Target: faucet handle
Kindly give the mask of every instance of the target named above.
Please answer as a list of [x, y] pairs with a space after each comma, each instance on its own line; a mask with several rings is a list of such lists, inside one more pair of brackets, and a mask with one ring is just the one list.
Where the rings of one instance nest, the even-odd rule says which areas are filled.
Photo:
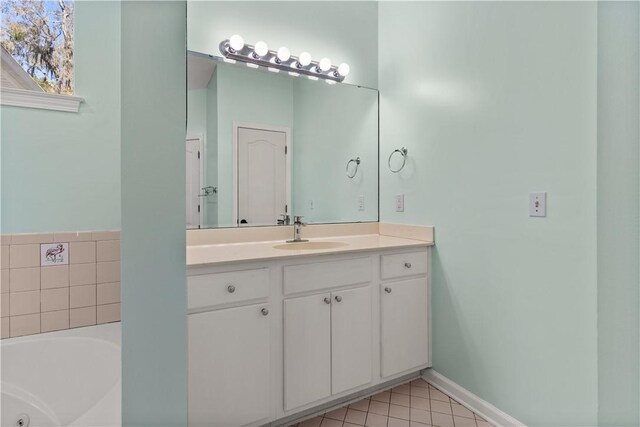
[[301, 220], [305, 217], [301, 216], [294, 216], [294, 223], [299, 225], [306, 226], [306, 223], [305, 223]]

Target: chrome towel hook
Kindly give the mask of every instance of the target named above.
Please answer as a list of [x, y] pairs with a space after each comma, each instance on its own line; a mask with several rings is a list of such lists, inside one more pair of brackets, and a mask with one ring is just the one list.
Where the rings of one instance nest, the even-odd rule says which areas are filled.
[[[356, 176], [359, 166], [361, 162], [360, 157], [356, 157], [355, 159], [350, 159], [347, 164], [346, 166], [346, 170], [348, 178], [352, 179]], [[352, 174], [349, 172], [349, 168], [351, 163], [355, 163], [355, 169]]]
[[[400, 149], [395, 149], [390, 155], [388, 159], [388, 165], [389, 169], [392, 173], [396, 173], [401, 171], [404, 167], [406, 163], [406, 161], [408, 150], [405, 146]], [[402, 161], [402, 165], [397, 169], [393, 169], [391, 165], [391, 160], [395, 153], [399, 153], [401, 154], [403, 159]]]

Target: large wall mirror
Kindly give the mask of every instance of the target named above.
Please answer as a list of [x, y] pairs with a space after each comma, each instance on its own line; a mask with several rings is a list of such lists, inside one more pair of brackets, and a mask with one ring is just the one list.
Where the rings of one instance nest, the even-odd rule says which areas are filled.
[[324, 81], [292, 76], [284, 72], [277, 73], [226, 62], [220, 58], [188, 51], [188, 119], [186, 144], [187, 162], [187, 228], [234, 227], [288, 225], [294, 216], [302, 215], [306, 223], [333, 223], [378, 221], [378, 94], [377, 90], [346, 84], [328, 84]]

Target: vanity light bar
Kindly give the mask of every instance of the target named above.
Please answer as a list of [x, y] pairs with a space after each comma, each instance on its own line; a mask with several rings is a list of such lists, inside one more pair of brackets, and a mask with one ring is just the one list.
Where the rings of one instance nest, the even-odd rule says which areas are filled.
[[241, 61], [254, 68], [261, 66], [275, 72], [280, 71], [285, 71], [294, 76], [305, 75], [312, 79], [324, 79], [331, 83], [342, 82], [350, 71], [350, 67], [344, 63], [339, 66], [333, 66], [328, 58], [324, 58], [319, 61], [312, 60], [309, 53], [304, 52], [298, 57], [291, 55], [288, 48], [282, 47], [276, 51], [268, 49], [267, 44], [262, 41], [257, 42], [255, 46], [245, 44], [241, 36], [235, 35], [228, 39], [224, 40], [219, 44], [220, 51], [227, 61]]

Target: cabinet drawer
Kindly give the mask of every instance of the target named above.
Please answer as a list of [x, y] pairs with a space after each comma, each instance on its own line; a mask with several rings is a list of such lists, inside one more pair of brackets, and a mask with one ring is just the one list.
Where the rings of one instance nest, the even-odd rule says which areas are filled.
[[359, 258], [335, 261], [321, 262], [288, 266], [284, 266], [284, 293], [289, 294], [350, 285], [370, 282], [372, 273], [372, 264], [370, 256], [365, 258]]
[[188, 305], [188, 309], [194, 309], [210, 307], [225, 304], [267, 298], [269, 294], [269, 272], [267, 268], [239, 271], [191, 276], [187, 277]]
[[427, 271], [427, 263], [428, 257], [426, 251], [421, 251], [419, 252], [411, 252], [398, 254], [386, 255], [381, 255], [381, 279], [388, 279], [425, 274]]

